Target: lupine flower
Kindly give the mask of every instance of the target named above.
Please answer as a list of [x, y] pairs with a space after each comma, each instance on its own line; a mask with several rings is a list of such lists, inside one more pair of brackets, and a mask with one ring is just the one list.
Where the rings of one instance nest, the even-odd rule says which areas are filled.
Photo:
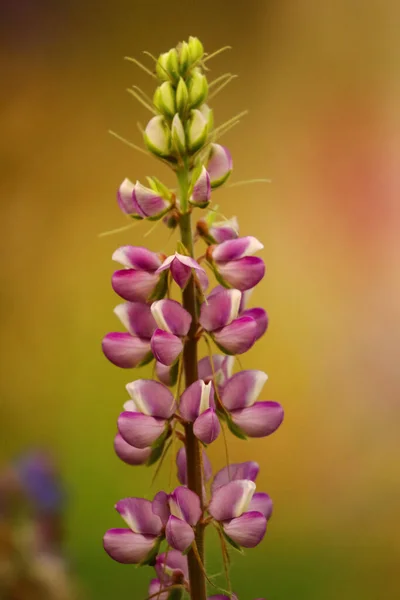
[[[150, 596], [162, 590], [171, 585], [180, 583], [188, 587], [189, 579], [188, 565], [187, 558], [180, 552], [169, 548], [169, 551], [158, 555], [155, 564], [155, 569], [157, 574], [157, 578], [151, 580], [148, 592]], [[169, 595], [168, 590], [159, 596], [159, 598], [167, 600]]]
[[[254, 319], [256, 323], [256, 341], [263, 336], [268, 327], [268, 316], [266, 312], [263, 308], [257, 307], [246, 309], [246, 305], [249, 298], [254, 289], [254, 287], [241, 293], [241, 297], [238, 314], [239, 317], [248, 316]], [[208, 296], [208, 299], [213, 296], [225, 290], [224, 286], [218, 285], [212, 290]]]
[[147, 249], [142, 247], [126, 246], [122, 246], [115, 251], [112, 257], [113, 260], [122, 264], [125, 268], [114, 272], [112, 279], [112, 286], [115, 292], [124, 299], [133, 302], [147, 302], [155, 291], [160, 279], [160, 274], [156, 272], [162, 263], [162, 255], [152, 252]]
[[152, 118], [147, 125], [144, 134], [144, 140], [148, 149], [157, 156], [164, 158], [168, 158], [171, 153], [171, 136], [170, 131], [164, 117], [161, 114]]
[[[183, 485], [187, 485], [187, 459], [185, 446], [179, 449], [176, 457], [177, 475], [179, 482]], [[205, 451], [203, 449], [202, 456], [203, 466], [204, 482], [207, 483], [211, 479], [212, 475], [212, 466], [208, 457]]]
[[279, 427], [283, 420], [284, 414], [282, 406], [278, 402], [269, 401], [255, 402], [263, 386], [267, 379], [267, 375], [264, 372], [256, 370], [244, 370], [232, 376], [226, 383], [221, 394], [221, 400], [224, 406], [230, 413], [233, 421], [244, 433], [250, 437], [264, 437], [270, 435]]
[[217, 488], [214, 492], [208, 510], [212, 517], [221, 524], [225, 534], [238, 545], [243, 547], [250, 548], [257, 546], [261, 541], [265, 535], [267, 523], [266, 514], [271, 508], [268, 502], [263, 503], [260, 498], [253, 502], [253, 498], [256, 487], [255, 483], [250, 480], [236, 480]]
[[170, 209], [170, 203], [164, 198], [153, 190], [144, 186], [138, 181], [134, 185], [129, 179], [125, 179], [118, 190], [117, 198], [120, 209], [126, 214], [138, 219], [147, 218], [153, 219], [160, 218]]
[[148, 557], [157, 547], [158, 542], [163, 530], [163, 524], [158, 515], [153, 512], [152, 503], [148, 500], [133, 497], [121, 500], [114, 506], [130, 529], [118, 528], [108, 530], [104, 536], [103, 541], [104, 548], [111, 558], [121, 563], [132, 564], [136, 564], [145, 561]]
[[131, 397], [124, 405], [124, 410], [118, 418], [118, 430], [124, 441], [136, 448], [143, 449], [150, 447], [164, 432], [169, 421], [173, 415], [176, 409], [175, 399], [169, 389], [162, 384], [152, 380], [140, 379], [126, 385], [126, 388]]
[[65, 492], [62, 485], [54, 464], [48, 455], [42, 452], [34, 451], [36, 452], [28, 453], [17, 460], [14, 466], [15, 473], [23, 491], [36, 513], [48, 514], [51, 513], [56, 513], [63, 507], [65, 496]]
[[239, 235], [239, 225], [236, 217], [235, 216], [230, 219], [215, 222], [210, 225], [208, 230], [215, 243], [219, 244], [226, 241], [230, 240], [237, 239]]
[[256, 340], [257, 334], [257, 325], [255, 321], [252, 317], [246, 316], [237, 318], [241, 299], [241, 295], [239, 290], [224, 290], [220, 292], [209, 296], [207, 301], [201, 305], [200, 319], [200, 323], [205, 330], [211, 334], [214, 341], [222, 350], [228, 354], [241, 354], [249, 350]]
[[185, 552], [191, 545], [194, 539], [194, 533], [193, 528], [198, 522], [201, 516], [200, 499], [196, 494], [184, 486], [178, 487], [169, 495], [164, 492], [159, 492], [155, 497], [153, 501], [153, 510], [160, 518], [165, 528], [165, 536], [168, 543], [171, 547], [181, 552]]
[[197, 178], [193, 184], [192, 191], [190, 199], [190, 203], [201, 208], [205, 208], [209, 203], [211, 196], [211, 190], [210, 177], [205, 167], [203, 166], [201, 171]]
[[181, 396], [179, 406], [179, 410], [180, 414], [185, 421], [193, 424], [193, 431], [197, 438], [207, 444], [212, 443], [218, 436], [220, 432], [220, 425], [218, 417], [215, 410], [214, 393], [212, 382], [205, 384], [203, 380], [198, 380], [188, 387]]
[[158, 362], [163, 364], [169, 366], [177, 359], [183, 348], [182, 338], [188, 334], [192, 319], [191, 315], [177, 302], [169, 299], [165, 299], [154, 302], [151, 306], [151, 312], [158, 326], [155, 330], [151, 338], [151, 349]]
[[263, 248], [263, 246], [254, 236], [249, 236], [225, 241], [218, 245], [210, 247], [208, 254], [210, 263], [219, 281], [225, 285], [244, 291], [252, 288], [260, 282], [265, 273], [265, 265], [262, 259], [252, 256], [254, 253]]
[[208, 161], [206, 168], [210, 176], [211, 187], [214, 188], [218, 187], [224, 183], [228, 178], [233, 168], [231, 154], [227, 148], [219, 144], [212, 143]]
[[157, 327], [149, 306], [143, 303], [135, 302], [128, 302], [117, 306], [114, 311], [129, 333], [115, 332], [107, 334], [103, 339], [102, 348], [105, 355], [113, 364], [122, 368], [130, 368], [145, 364], [152, 358], [150, 340]]
[[182, 290], [185, 288], [193, 272], [195, 273], [198, 278], [203, 289], [207, 289], [208, 285], [208, 278], [204, 269], [192, 258], [175, 252], [174, 254], [166, 258], [162, 264], [158, 267], [157, 272], [159, 274], [165, 271], [170, 270], [172, 277]]
[[202, 358], [198, 363], [198, 375], [206, 384], [210, 381], [214, 381], [214, 374], [215, 376], [215, 383], [219, 388], [223, 386], [226, 381], [231, 377], [234, 363], [235, 360], [233, 356], [227, 355], [214, 354], [211, 358], [208, 356]]

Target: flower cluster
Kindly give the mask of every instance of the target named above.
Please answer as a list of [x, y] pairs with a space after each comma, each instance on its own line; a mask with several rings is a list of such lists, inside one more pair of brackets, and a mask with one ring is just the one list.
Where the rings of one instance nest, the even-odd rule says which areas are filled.
[[[263, 308], [247, 306], [252, 291], [265, 275], [265, 262], [256, 255], [264, 247], [254, 236], [239, 237], [237, 218], [217, 221], [212, 206], [193, 228], [191, 217], [194, 209], [208, 209], [214, 190], [226, 182], [232, 170], [232, 160], [229, 150], [216, 142], [227, 126], [213, 127], [213, 112], [206, 103], [210, 86], [203, 70], [208, 58], [199, 39], [191, 38], [157, 58], [153, 75], [158, 83], [150, 109], [154, 114], [143, 133], [147, 150], [169, 166], [177, 175], [178, 189], [173, 191], [153, 176], [148, 178], [149, 187], [125, 179], [119, 188], [117, 198], [120, 209], [135, 220], [160, 220], [170, 227], [179, 227], [181, 239], [176, 252], [169, 256], [136, 246], [124, 245], [114, 252], [113, 259], [123, 267], [112, 275], [112, 288], [124, 301], [113, 310], [126, 331], [107, 333], [102, 344], [104, 354], [114, 365], [126, 369], [153, 364], [157, 379], [136, 379], [125, 386], [129, 396], [118, 419], [114, 446], [117, 456], [128, 465], [152, 465], [163, 459], [176, 439], [183, 443], [176, 455], [178, 486], [173, 490], [159, 492], [151, 499], [128, 497], [116, 503], [115, 507], [127, 527], [108, 530], [104, 537], [104, 549], [117, 562], [154, 566], [156, 573], [149, 586], [149, 596], [174, 600], [188, 593], [193, 600], [207, 600], [204, 570], [204, 530], [211, 525], [217, 529], [226, 559], [228, 546], [239, 549], [256, 547], [264, 537], [272, 512], [272, 501], [267, 493], [255, 491], [259, 468], [256, 462], [228, 464], [215, 475], [205, 449], [218, 438], [224, 426], [241, 439], [266, 437], [276, 431], [283, 419], [283, 409], [279, 403], [269, 400], [257, 401], [268, 376], [263, 371], [245, 369], [234, 373], [235, 357], [248, 351], [268, 329], [268, 316]], [[174, 282], [182, 292], [182, 303], [170, 298]], [[198, 343], [204, 339], [209, 350], [204, 357], [198, 357]], [[220, 589], [223, 594], [208, 596], [208, 600], [237, 597]], [[204, 241], [207, 247], [195, 257], [195, 243]], [[213, 344], [220, 353], [212, 353]]]

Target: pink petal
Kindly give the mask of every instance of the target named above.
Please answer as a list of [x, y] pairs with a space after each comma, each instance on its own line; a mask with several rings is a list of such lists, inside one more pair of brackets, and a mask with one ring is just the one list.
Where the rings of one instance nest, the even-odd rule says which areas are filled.
[[176, 404], [173, 395], [169, 389], [161, 383], [153, 380], [139, 379], [126, 385], [127, 390], [139, 411], [144, 414], [164, 419], [169, 419], [174, 413], [176, 409]]
[[210, 178], [209, 174], [204, 166], [203, 167], [201, 173], [194, 185], [192, 190], [191, 201], [193, 204], [197, 204], [200, 206], [205, 206], [209, 201], [211, 197], [211, 187]]
[[241, 297], [239, 290], [227, 290], [225, 289], [208, 297], [207, 302], [202, 302], [200, 314], [200, 323], [206, 331], [213, 331], [229, 324], [233, 319], [237, 318]]
[[232, 412], [232, 419], [248, 436], [257, 438], [267, 436], [273, 433], [279, 427], [283, 420], [284, 416], [284, 412], [282, 407], [279, 403], [271, 401], [256, 402], [253, 406]]
[[204, 412], [195, 420], [194, 424], [193, 429], [195, 436], [205, 444], [209, 444], [216, 440], [220, 432], [220, 423], [217, 415], [214, 409], [210, 408]]
[[204, 380], [206, 384], [213, 379], [215, 373], [216, 382], [218, 386], [222, 386], [231, 375], [234, 363], [234, 357], [217, 354], [212, 355], [212, 363], [209, 356], [202, 358], [198, 363], [198, 374], [199, 378]]
[[248, 509], [249, 512], [254, 511], [261, 513], [266, 517], [267, 521], [269, 520], [272, 514], [273, 508], [273, 503], [269, 495], [265, 493], [255, 493], [253, 496]]
[[[183, 485], [187, 485], [187, 466], [186, 451], [185, 447], [181, 447], [176, 456], [177, 471], [177, 475], [179, 482]], [[212, 466], [210, 461], [204, 449], [202, 453], [203, 466], [203, 470], [205, 483], [211, 479], [212, 475]]]
[[173, 548], [181, 552], [185, 552], [191, 545], [194, 539], [194, 533], [192, 527], [187, 522], [175, 517], [171, 515], [169, 518], [165, 531], [167, 543]]
[[143, 535], [134, 533], [129, 529], [110, 529], [105, 533], [103, 540], [104, 548], [111, 558], [121, 563], [130, 564], [136, 564], [145, 559], [153, 548], [155, 543], [155, 536]]
[[182, 555], [182, 553], [176, 550], [171, 549], [166, 553], [162, 553], [157, 556], [155, 567], [156, 572], [160, 580], [166, 583], [170, 583], [171, 580], [178, 581], [176, 580], [188, 581], [189, 579], [188, 562], [187, 557]]
[[160, 256], [144, 247], [137, 247], [129, 245], [125, 245], [117, 249], [113, 254], [112, 259], [127, 268], [135, 269], [140, 271], [153, 272], [157, 270], [161, 264]]
[[241, 258], [251, 256], [264, 247], [262, 243], [252, 236], [243, 237], [226, 241], [214, 247], [212, 254], [214, 261], [220, 262], [224, 262], [241, 259]]
[[153, 596], [155, 600], [168, 600], [169, 596], [169, 591], [162, 592], [162, 591], [164, 587], [160, 580], [160, 579], [155, 578], [150, 581], [150, 582], [148, 590], [148, 595], [149, 597], [154, 595], [157, 594], [157, 596]]
[[111, 283], [114, 290], [121, 297], [131, 302], [146, 302], [154, 291], [159, 280], [159, 276], [155, 274], [142, 271], [138, 271], [131, 269], [125, 269], [114, 272]]
[[226, 352], [233, 355], [244, 353], [252, 347], [256, 340], [256, 332], [257, 328], [256, 323], [251, 317], [240, 317], [218, 331], [214, 332], [214, 341]]
[[197, 380], [186, 389], [181, 396], [179, 406], [179, 411], [184, 420], [188, 422], [194, 422], [201, 412], [201, 407], [207, 410], [210, 406], [215, 407], [214, 400], [214, 393], [211, 381], [208, 385], [202, 380]]
[[223, 468], [215, 475], [211, 488], [212, 494], [220, 487], [234, 480], [243, 480], [247, 479], [254, 482], [256, 479], [259, 472], [259, 466], [257, 462], [249, 461], [247, 462], [230, 464], [230, 465]]
[[230, 411], [240, 409], [250, 406], [255, 402], [268, 378], [267, 374], [258, 370], [245, 370], [237, 373], [228, 380], [224, 387], [221, 398], [223, 405]]
[[156, 359], [164, 365], [168, 366], [172, 365], [182, 351], [183, 347], [183, 344], [180, 338], [172, 334], [157, 328], [151, 339], [151, 349]]
[[164, 527], [167, 522], [170, 515], [169, 502], [169, 495], [163, 491], [159, 491], [155, 496], [152, 503], [152, 509], [154, 513], [159, 517]]
[[131, 334], [143, 339], [150, 339], [157, 326], [157, 325], [153, 317], [149, 306], [140, 302], [126, 302], [115, 307], [114, 312], [118, 317], [122, 323]]
[[201, 509], [200, 500], [196, 493], [195, 493], [184, 486], [178, 486], [169, 497], [169, 503], [171, 514], [185, 521], [191, 525], [196, 525], [201, 516]]
[[212, 499], [209, 506], [209, 512], [217, 521], [223, 521], [237, 517], [247, 510], [248, 506], [255, 491], [256, 487], [253, 481], [247, 479], [245, 480], [235, 480], [222, 486], [217, 488], [213, 493]]
[[137, 366], [148, 357], [151, 352], [150, 342], [147, 340], [143, 340], [137, 337], [133, 337], [128, 333], [115, 332], [107, 334], [103, 339], [102, 344], [102, 351], [111, 363], [122, 368], [132, 368]]
[[262, 259], [255, 257], [246, 257], [241, 259], [218, 264], [217, 268], [224, 281], [234, 288], [243, 291], [251, 289], [257, 285], [265, 275], [265, 265]]
[[168, 201], [167, 201], [151, 189], [144, 186], [138, 182], [137, 182], [134, 188], [134, 197], [142, 215], [146, 217], [151, 217], [160, 215], [168, 209], [170, 205]]
[[222, 145], [213, 143], [211, 146], [211, 151], [207, 165], [207, 170], [210, 176], [211, 187], [215, 188], [223, 184], [229, 176], [232, 170], [232, 158], [228, 149]]
[[175, 258], [172, 262], [170, 269], [172, 277], [177, 284], [181, 289], [185, 288], [192, 274], [191, 268], [185, 265]]
[[162, 523], [159, 517], [152, 511], [152, 504], [148, 499], [131, 497], [120, 500], [115, 506], [116, 510], [121, 516], [133, 532], [143, 534], [157, 536], [161, 533], [162, 527]]
[[236, 217], [232, 217], [231, 219], [225, 221], [215, 222], [209, 227], [209, 231], [210, 235], [214, 238], [215, 242], [219, 244], [225, 241], [238, 238], [239, 227], [238, 222]]
[[166, 422], [161, 419], [157, 419], [151, 416], [147, 416], [140, 413], [130, 412], [125, 412], [121, 413], [118, 419], [118, 431], [126, 442], [138, 448], [145, 448], [151, 446], [155, 441], [164, 431]]
[[257, 326], [256, 337], [257, 341], [265, 333], [268, 327], [268, 316], [265, 310], [261, 308], [251, 308], [253, 309], [248, 309], [241, 312], [241, 316], [247, 316], [252, 317], [255, 321]]
[[235, 542], [239, 545], [246, 548], [253, 548], [261, 542], [266, 532], [267, 521], [264, 515], [258, 512], [247, 512], [240, 516], [224, 523], [223, 526], [225, 533]]
[[158, 327], [168, 332], [181, 337], [187, 335], [191, 324], [192, 318], [190, 314], [185, 310], [179, 302], [167, 299], [163, 299], [152, 303], [151, 307], [151, 311], [157, 323]]
[[137, 207], [135, 202], [133, 198], [134, 185], [129, 179], [125, 179], [120, 186], [118, 190], [117, 197], [118, 204], [122, 212], [129, 215], [137, 214]]
[[120, 434], [116, 434], [114, 441], [114, 448], [117, 455], [121, 460], [127, 464], [134, 466], [139, 465], [145, 464], [150, 456], [151, 452], [151, 448], [146, 448], [140, 449], [132, 446], [125, 441]]
[[155, 370], [157, 377], [164, 385], [171, 386], [175, 385], [177, 379], [178, 373], [178, 369], [173, 367], [167, 366], [157, 361], [156, 362]]

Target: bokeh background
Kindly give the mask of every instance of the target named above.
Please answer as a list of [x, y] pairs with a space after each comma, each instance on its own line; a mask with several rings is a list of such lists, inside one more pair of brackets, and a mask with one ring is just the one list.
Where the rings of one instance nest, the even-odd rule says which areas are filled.
[[[114, 456], [112, 442], [127, 383], [136, 376], [113, 367], [102, 355], [99, 344], [103, 334], [118, 327], [112, 309], [118, 301], [110, 286], [112, 250], [125, 243], [146, 244], [153, 249], [173, 250], [162, 227], [143, 240], [147, 225], [100, 239], [97, 234], [126, 224], [115, 203], [115, 190], [124, 177], [141, 179], [153, 173], [171, 183], [166, 167], [124, 146], [106, 133], [109, 128], [140, 144], [136, 121], [145, 122], [149, 115], [123, 90], [134, 83], [152, 92], [153, 81], [122, 57], [139, 56], [143, 49], [158, 54], [193, 34], [201, 38], [208, 52], [230, 43], [234, 47], [211, 62], [211, 77], [229, 71], [240, 75], [213, 103], [218, 124], [247, 107], [249, 115], [223, 139], [235, 158], [233, 181], [268, 176], [273, 182], [216, 191], [223, 213], [238, 216], [242, 234], [252, 234], [264, 241], [268, 274], [253, 296], [253, 303], [267, 306], [271, 327], [263, 340], [243, 358], [243, 366], [263, 369], [270, 375], [262, 396], [280, 401], [287, 411], [284, 426], [271, 438], [246, 443], [230, 439], [231, 460], [257, 458], [262, 467], [258, 486], [272, 495], [276, 509], [267, 537], [259, 549], [234, 557], [233, 586], [241, 600], [264, 597], [270, 600], [377, 600], [400, 597], [399, 459], [400, 229], [400, 88], [399, 3], [394, 0], [339, 0], [155, 1], [1, 0], [0, 192], [1, 204], [1, 451], [4, 461], [32, 445], [50, 449], [59, 465], [69, 494], [66, 528], [68, 554], [86, 599], [145, 598], [150, 571], [116, 564], [105, 555], [100, 541], [105, 530], [120, 523], [112, 505], [126, 495], [151, 495], [151, 471], [127, 467]], [[209, 538], [208, 563], [211, 574], [222, 570], [216, 540]], [[217, 467], [223, 466], [223, 446], [218, 441], [209, 451]], [[167, 473], [157, 485], [167, 484]]]

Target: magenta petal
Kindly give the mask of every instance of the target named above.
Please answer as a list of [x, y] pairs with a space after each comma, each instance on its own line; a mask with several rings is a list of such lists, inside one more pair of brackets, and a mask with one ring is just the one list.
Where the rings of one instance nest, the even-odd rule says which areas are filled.
[[154, 513], [161, 519], [163, 526], [165, 526], [167, 522], [170, 515], [169, 502], [169, 495], [163, 491], [159, 491], [156, 495], [153, 500], [152, 505], [152, 509]]
[[179, 406], [179, 412], [185, 421], [194, 422], [199, 415], [200, 411], [208, 409], [210, 407], [215, 408], [214, 399], [214, 393], [212, 383], [205, 384], [204, 380], [197, 380], [184, 391], [181, 396]]
[[140, 302], [126, 302], [115, 307], [114, 311], [122, 323], [130, 333], [144, 339], [150, 339], [157, 326], [149, 306]]
[[209, 174], [204, 166], [203, 167], [201, 173], [194, 185], [192, 191], [191, 202], [195, 204], [204, 205], [208, 203], [211, 197], [211, 187], [210, 178]]
[[130, 528], [136, 533], [157, 536], [159, 535], [162, 529], [162, 523], [159, 517], [152, 511], [152, 503], [148, 500], [141, 498], [130, 497], [121, 500], [115, 504], [115, 508]]
[[126, 442], [138, 448], [145, 448], [151, 446], [155, 441], [163, 432], [165, 428], [165, 421], [161, 419], [157, 419], [151, 416], [147, 416], [140, 413], [126, 411], [126, 412], [121, 413], [118, 419], [118, 431]]
[[133, 198], [134, 185], [129, 179], [125, 179], [120, 186], [117, 193], [117, 198], [118, 204], [122, 212], [129, 215], [137, 214], [137, 209], [136, 204]]
[[253, 548], [261, 542], [266, 532], [267, 521], [264, 515], [258, 512], [246, 512], [240, 516], [224, 523], [223, 528], [226, 534], [235, 542], [241, 546], [247, 548]]
[[161, 383], [153, 380], [140, 379], [126, 385], [127, 390], [133, 400], [138, 410], [144, 414], [164, 419], [168, 419], [172, 416], [176, 409], [176, 404], [173, 395], [169, 389]]
[[172, 262], [170, 268], [171, 274], [174, 280], [181, 289], [185, 288], [192, 274], [191, 268], [185, 265], [175, 258]]
[[257, 341], [266, 331], [268, 327], [268, 316], [265, 310], [261, 308], [251, 308], [253, 309], [248, 309], [241, 312], [241, 316], [247, 316], [252, 317], [255, 321], [257, 326], [256, 337]]
[[225, 241], [238, 238], [239, 227], [238, 222], [236, 217], [232, 217], [231, 219], [225, 221], [215, 222], [209, 227], [209, 232], [216, 242], [219, 244]]
[[198, 363], [198, 374], [199, 378], [204, 380], [206, 384], [213, 379], [215, 372], [216, 384], [221, 387], [231, 375], [234, 363], [234, 357], [217, 354], [213, 354], [211, 363], [211, 358], [207, 356], [201, 359]]
[[150, 217], [160, 215], [169, 207], [169, 203], [163, 198], [151, 189], [144, 186], [138, 182], [137, 182], [134, 188], [134, 197], [143, 216]]
[[158, 254], [149, 250], [144, 247], [137, 247], [129, 245], [125, 245], [117, 249], [113, 254], [112, 259], [117, 262], [118, 262], [127, 268], [129, 268], [141, 271], [153, 272], [157, 270], [162, 263]]
[[248, 512], [254, 511], [262, 513], [266, 518], [268, 522], [272, 514], [273, 510], [273, 504], [272, 500], [268, 494], [260, 492], [254, 494], [248, 508]]
[[195, 493], [184, 486], [178, 486], [169, 497], [169, 503], [171, 514], [186, 521], [191, 525], [196, 525], [201, 516], [201, 509], [200, 500], [196, 493]]
[[[178, 452], [176, 457], [177, 471], [177, 475], [179, 482], [183, 485], [187, 485], [187, 467], [186, 450], [183, 446]], [[204, 478], [205, 482], [207, 482], [211, 479], [212, 475], [212, 466], [210, 461], [204, 449], [202, 454]]]
[[230, 411], [240, 409], [250, 406], [255, 402], [268, 378], [265, 372], [257, 370], [245, 370], [237, 373], [230, 378], [226, 383], [223, 390], [221, 398], [223, 405]]
[[173, 580], [175, 581], [179, 579], [185, 581], [189, 581], [188, 562], [187, 557], [177, 550], [170, 549], [167, 553], [162, 553], [157, 556], [155, 567], [156, 572], [160, 580], [167, 584]]
[[220, 487], [234, 480], [243, 480], [248, 479], [254, 482], [256, 479], [259, 472], [259, 466], [257, 462], [251, 461], [231, 464], [223, 468], [216, 473], [211, 488], [212, 494]]
[[[163, 592], [164, 587], [160, 580], [161, 579], [155, 578], [150, 581], [150, 582], [148, 590], [148, 594], [149, 598], [154, 596], [155, 600], [168, 600], [169, 596], [169, 591], [167, 591]], [[157, 596], [154, 595], [157, 594]]]
[[145, 559], [154, 546], [155, 542], [154, 536], [144, 535], [135, 533], [128, 529], [110, 529], [105, 533], [103, 540], [104, 548], [111, 558], [121, 563], [130, 564], [136, 564]]
[[194, 424], [193, 429], [195, 436], [205, 444], [209, 444], [216, 440], [220, 432], [220, 423], [217, 415], [214, 409], [210, 408], [204, 412], [195, 420]]
[[102, 345], [103, 352], [110, 362], [122, 368], [133, 368], [140, 364], [151, 352], [150, 342], [147, 340], [143, 340], [137, 337], [133, 337], [128, 333], [114, 332], [108, 334], [103, 338]]
[[284, 412], [282, 407], [279, 403], [271, 401], [256, 402], [253, 406], [232, 412], [232, 420], [250, 437], [264, 437], [270, 435], [279, 427], [283, 420], [284, 416]]
[[155, 369], [157, 378], [165, 385], [169, 386], [173, 385], [172, 373], [171, 372], [171, 367], [164, 365], [160, 362], [156, 361]]
[[214, 333], [214, 341], [226, 352], [233, 355], [244, 353], [252, 347], [256, 340], [256, 333], [257, 327], [255, 321], [250, 317], [240, 317], [225, 327]]
[[145, 464], [150, 456], [151, 452], [151, 448], [146, 448], [140, 449], [132, 446], [125, 441], [120, 434], [116, 434], [114, 441], [114, 448], [117, 455], [121, 460], [127, 464], [134, 466]]
[[241, 259], [218, 264], [217, 268], [219, 273], [226, 282], [232, 287], [242, 291], [245, 291], [250, 289], [257, 285], [265, 275], [265, 265], [263, 260], [257, 257], [250, 256]]
[[256, 487], [254, 481], [247, 480], [236, 480], [231, 482], [216, 489], [213, 493], [212, 499], [209, 506], [209, 512], [217, 521], [223, 521], [237, 517], [247, 510], [248, 506], [255, 491]]
[[172, 334], [183, 337], [188, 334], [192, 319], [191, 315], [185, 310], [179, 302], [167, 299], [163, 299], [152, 303], [151, 311], [157, 323], [158, 327]]
[[215, 188], [223, 184], [229, 176], [232, 170], [232, 158], [228, 149], [222, 145], [213, 143], [211, 146], [211, 150], [206, 168], [210, 176], [211, 187]]
[[239, 290], [225, 290], [225, 289], [215, 294], [211, 294], [205, 302], [201, 306], [200, 319], [199, 319], [202, 326], [206, 331], [213, 331], [229, 324], [233, 319], [237, 318], [241, 297]]
[[165, 532], [167, 543], [173, 548], [181, 552], [185, 552], [193, 542], [194, 538], [194, 532], [191, 526], [186, 521], [171, 515], [168, 521]]
[[114, 290], [119, 296], [131, 302], [146, 302], [153, 292], [157, 285], [160, 276], [143, 271], [138, 271], [131, 269], [124, 269], [114, 272], [111, 283]]
[[212, 254], [214, 260], [218, 262], [224, 262], [236, 260], [253, 255], [256, 252], [263, 248], [263, 244], [253, 236], [243, 237], [226, 241], [214, 247]]
[[168, 366], [172, 365], [182, 351], [183, 347], [183, 344], [179, 337], [157, 328], [151, 339], [151, 349], [156, 359], [164, 365]]

